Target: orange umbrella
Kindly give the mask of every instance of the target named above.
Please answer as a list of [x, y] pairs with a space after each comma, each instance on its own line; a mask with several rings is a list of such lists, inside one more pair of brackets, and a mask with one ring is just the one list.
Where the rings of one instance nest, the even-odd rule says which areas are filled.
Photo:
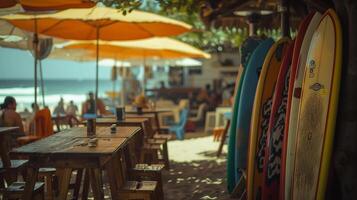
[[87, 40], [97, 40], [96, 51], [97, 52], [96, 59], [96, 100], [98, 96], [98, 82], [99, 40], [130, 40], [147, 38], [157, 36], [168, 36], [177, 35], [188, 31], [192, 28], [188, 24], [171, 19], [154, 14], [141, 11], [133, 11], [125, 15], [116, 9], [105, 7], [93, 7], [95, 8], [79, 9], [70, 9], [51, 14], [32, 15], [26, 14], [19, 14], [0, 17], [1, 18], [22, 29], [37, 33], [66, 39]]
[[[142, 58], [157, 58], [168, 59], [191, 58], [210, 58], [210, 55], [188, 44], [179, 41], [174, 39], [163, 37], [155, 37], [153, 38], [146, 39], [127, 41], [99, 41], [100, 49], [101, 49], [100, 54], [101, 58], [121, 59]], [[85, 50], [94, 54], [96, 49], [96, 41], [90, 41], [88, 42], [84, 41], [73, 41], [64, 46], [63, 48], [69, 50], [77, 49], [80, 50]]]
[[58, 10], [62, 10], [70, 8], [86, 8], [93, 7], [96, 3], [90, 0], [1, 0], [0, 3], [0, 8], [6, 8], [11, 7], [15, 5], [19, 2], [24, 9], [30, 11], [41, 11]]

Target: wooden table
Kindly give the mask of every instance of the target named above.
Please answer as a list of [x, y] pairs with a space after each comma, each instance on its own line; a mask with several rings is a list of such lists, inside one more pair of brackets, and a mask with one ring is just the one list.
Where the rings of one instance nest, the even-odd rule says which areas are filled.
[[125, 114], [125, 118], [145, 118], [149, 120], [151, 124], [155, 131], [158, 131], [159, 128], [157, 127], [160, 127], [159, 121], [156, 120], [156, 116], [157, 115], [148, 113], [146, 114]]
[[144, 114], [153, 114], [155, 115], [155, 119], [157, 128], [157, 131], [160, 135], [161, 131], [159, 119], [159, 114], [162, 113], [171, 112], [170, 110], [166, 109], [158, 109], [160, 108], [152, 109], [143, 109], [141, 113], [138, 113], [137, 110], [131, 107], [126, 107], [125, 109], [125, 113], [128, 114], [135, 114], [139, 115]]
[[[38, 169], [42, 167], [51, 167], [56, 168], [60, 178], [60, 190], [59, 199], [66, 199], [71, 175], [73, 169], [84, 169], [88, 170], [90, 183], [93, 191], [94, 199], [104, 199], [104, 195], [101, 176], [102, 169], [106, 170], [108, 177], [112, 199], [118, 199], [118, 190], [123, 183], [121, 162], [123, 154], [123, 150], [127, 145], [132, 136], [128, 133], [122, 134], [128, 137], [121, 137], [119, 133], [124, 133], [124, 128], [115, 134], [111, 134], [105, 129], [98, 128], [97, 134], [98, 143], [96, 147], [89, 147], [87, 144], [89, 139], [86, 135], [86, 128], [76, 128], [67, 130], [13, 150], [11, 154], [29, 157], [29, 165], [28, 176], [25, 188], [23, 199], [28, 200], [32, 198], [32, 191], [37, 178]], [[131, 127], [125, 132], [135, 131], [140, 128]]]

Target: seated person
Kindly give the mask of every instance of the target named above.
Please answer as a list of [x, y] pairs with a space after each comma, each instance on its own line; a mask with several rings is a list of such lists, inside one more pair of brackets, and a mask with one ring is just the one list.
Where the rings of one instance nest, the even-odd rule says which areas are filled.
[[[98, 98], [96, 103], [94, 96], [95, 95], [91, 92], [89, 92], [88, 95], [89, 98], [83, 103], [82, 110], [82, 115], [85, 116], [92, 117], [90, 116], [95, 116], [98, 112], [98, 110], [100, 115], [108, 114], [108, 113], [105, 108], [103, 101]], [[95, 111], [96, 109], [97, 111], [97, 112]], [[95, 106], [96, 105], [98, 106]]]
[[67, 106], [66, 110], [66, 114], [72, 116], [76, 116], [77, 114], [78, 109], [77, 105], [74, 104], [73, 100], [71, 100], [69, 105]]
[[12, 136], [13, 141], [12, 142], [14, 146], [17, 143], [13, 143], [15, 142], [17, 137], [24, 136], [24, 128], [22, 122], [21, 116], [16, 112], [16, 108], [17, 104], [15, 98], [11, 96], [7, 96], [4, 100], [3, 104], [0, 105], [0, 127], [19, 127], [18, 131], [14, 132]]

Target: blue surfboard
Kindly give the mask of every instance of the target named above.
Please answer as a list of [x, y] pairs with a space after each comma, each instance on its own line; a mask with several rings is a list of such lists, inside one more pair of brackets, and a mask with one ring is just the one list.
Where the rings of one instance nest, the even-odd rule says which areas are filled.
[[264, 62], [266, 56], [274, 41], [273, 39], [266, 39], [256, 48], [250, 58], [247, 66], [245, 70], [245, 75], [242, 84], [241, 88], [241, 92], [238, 105], [238, 109], [236, 125], [236, 133], [235, 164], [236, 168], [235, 175], [236, 182], [238, 182], [242, 175], [242, 170], [246, 170], [247, 164], [247, 160], [249, 133], [251, 117], [255, 94], [260, 72]]
[[231, 123], [229, 131], [228, 149], [227, 162], [227, 187], [230, 194], [236, 185], [235, 176], [236, 167], [235, 166], [235, 153], [236, 145], [235, 147], [236, 139], [236, 128], [237, 114], [238, 106], [240, 95], [241, 87], [245, 72], [244, 68], [247, 66], [250, 57], [255, 49], [260, 43], [262, 40], [256, 37], [250, 37], [245, 40], [241, 46], [241, 67], [243, 68], [237, 78], [238, 79], [236, 83], [235, 91], [234, 102], [231, 119]]

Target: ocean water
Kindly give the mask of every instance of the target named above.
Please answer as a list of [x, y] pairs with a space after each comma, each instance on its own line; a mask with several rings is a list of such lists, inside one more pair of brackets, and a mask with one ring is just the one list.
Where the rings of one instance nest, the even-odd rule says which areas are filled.
[[[44, 83], [45, 103], [52, 111], [62, 96], [66, 105], [71, 99], [80, 108], [82, 103], [86, 100], [89, 91], [95, 92], [95, 80], [45, 80]], [[34, 101], [34, 80], [0, 80], [0, 102], [1, 104], [6, 96], [15, 96], [17, 103], [17, 111], [22, 111], [26, 108], [31, 109], [31, 105]], [[109, 80], [99, 80], [99, 97], [106, 98], [105, 92], [113, 90], [113, 82]], [[42, 99], [41, 90], [38, 86], [38, 96], [37, 100], [40, 105], [42, 105]], [[120, 87], [119, 82], [117, 81], [115, 86], [117, 91]]]

